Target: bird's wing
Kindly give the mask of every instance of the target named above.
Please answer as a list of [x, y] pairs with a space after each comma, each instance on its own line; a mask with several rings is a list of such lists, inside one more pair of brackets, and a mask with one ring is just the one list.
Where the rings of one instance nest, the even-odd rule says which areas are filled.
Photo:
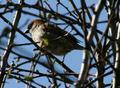
[[57, 26], [53, 25], [51, 25], [49, 24], [47, 29], [45, 30], [48, 32], [53, 33], [54, 38], [57, 38], [55, 39], [63, 37], [70, 41], [74, 43], [78, 43], [77, 39], [72, 35], [66, 31], [64, 30], [63, 30]]

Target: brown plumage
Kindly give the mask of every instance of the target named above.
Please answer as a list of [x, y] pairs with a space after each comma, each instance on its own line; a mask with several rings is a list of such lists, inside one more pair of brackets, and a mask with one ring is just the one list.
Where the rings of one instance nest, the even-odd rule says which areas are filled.
[[79, 45], [77, 39], [69, 33], [68, 32], [63, 30], [57, 26], [50, 24], [49, 24], [45, 21], [38, 19], [34, 20], [28, 25], [28, 31], [26, 32], [30, 32], [32, 34], [32, 38], [36, 43], [37, 41], [38, 46], [42, 47], [43, 48], [49, 52], [56, 55], [64, 55], [69, 52], [75, 49], [82, 50], [83, 48], [83, 47]]

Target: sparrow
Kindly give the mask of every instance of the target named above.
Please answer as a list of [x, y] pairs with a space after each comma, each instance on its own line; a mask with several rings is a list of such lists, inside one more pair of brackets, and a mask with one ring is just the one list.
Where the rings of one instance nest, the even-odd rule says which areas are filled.
[[24, 32], [26, 33], [30, 33], [34, 42], [38, 44], [37, 45], [45, 50], [50, 53], [56, 55], [61, 56], [59, 55], [64, 55], [71, 51], [76, 49], [77, 50], [83, 50], [84, 48], [84, 47], [78, 44], [78, 41], [73, 35], [57, 26], [58, 25], [51, 24], [46, 21], [40, 19], [36, 19], [32, 21], [28, 24], [28, 27], [26, 31]]

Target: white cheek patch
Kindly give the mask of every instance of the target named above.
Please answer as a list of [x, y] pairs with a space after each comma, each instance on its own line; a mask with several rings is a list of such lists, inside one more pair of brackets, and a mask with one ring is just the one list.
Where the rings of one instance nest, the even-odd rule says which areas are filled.
[[40, 42], [42, 38], [42, 36], [46, 33], [42, 30], [44, 27], [42, 24], [41, 26], [37, 25], [33, 27], [32, 26], [32, 30], [31, 28], [32, 32], [31, 30], [32, 38], [35, 42]]
[[35, 31], [35, 35], [36, 34], [40, 36], [43, 36], [45, 33], [42, 29], [46, 28], [42, 25], [41, 26], [39, 25], [33, 25], [33, 26], [30, 31], [31, 34], [34, 34]]
[[42, 24], [41, 26], [37, 26], [36, 31], [37, 29], [39, 33], [40, 31], [40, 34], [38, 35], [42, 36], [46, 33], [42, 30], [45, 28]]

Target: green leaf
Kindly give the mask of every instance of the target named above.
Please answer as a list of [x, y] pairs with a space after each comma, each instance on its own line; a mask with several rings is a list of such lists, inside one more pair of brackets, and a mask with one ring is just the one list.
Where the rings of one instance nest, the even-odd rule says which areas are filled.
[[48, 46], [49, 42], [48, 44], [48, 40], [49, 39], [45, 38], [43, 40], [44, 45], [47, 46]]
[[24, 76], [24, 79], [27, 81], [32, 81], [33, 79], [33, 77], [31, 76]]

